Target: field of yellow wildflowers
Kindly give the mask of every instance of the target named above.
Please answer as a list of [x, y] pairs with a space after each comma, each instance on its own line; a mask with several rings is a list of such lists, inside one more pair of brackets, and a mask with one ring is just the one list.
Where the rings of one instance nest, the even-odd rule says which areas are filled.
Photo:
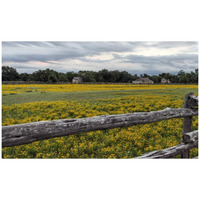
[[[118, 84], [114, 85], [110, 84], [104, 85], [88, 85], [84, 84], [78, 85], [73, 85], [69, 84], [63, 85], [2, 85], [2, 125], [11, 125], [38, 121], [71, 118], [81, 118], [102, 115], [128, 113], [146, 111], [161, 110], [167, 107], [175, 108], [179, 108], [183, 106], [184, 95], [189, 92], [194, 92], [197, 96], [198, 89], [198, 85], [122, 85]], [[173, 146], [181, 142], [182, 130], [182, 119], [172, 119], [155, 123], [124, 128], [119, 128], [110, 130], [85, 133], [35, 142], [30, 144], [13, 147], [7, 147], [2, 149], [2, 157], [5, 158], [131, 158], [139, 156], [146, 152], [157, 150]], [[198, 129], [198, 121], [197, 117], [193, 117], [193, 130]], [[191, 152], [192, 157], [197, 156], [198, 150], [194, 148]]]

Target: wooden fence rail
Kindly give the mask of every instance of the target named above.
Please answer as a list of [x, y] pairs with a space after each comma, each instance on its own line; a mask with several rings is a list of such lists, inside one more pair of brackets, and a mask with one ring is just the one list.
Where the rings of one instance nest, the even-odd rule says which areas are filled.
[[198, 109], [186, 109], [182, 108], [182, 109], [177, 108], [177, 109], [168, 108], [161, 111], [143, 112], [115, 115], [107, 115], [95, 117], [75, 119], [68, 119], [48, 121], [35, 122], [9, 126], [2, 126], [2, 147], [14, 146], [18, 145], [27, 144], [35, 141], [47, 139], [55, 137], [65, 136], [69, 135], [98, 130], [102, 130], [115, 128], [133, 126], [141, 124], [145, 124], [173, 118], [188, 117], [198, 115]]
[[[191, 124], [192, 116], [198, 115], [198, 109], [195, 107], [198, 106], [198, 97], [192, 95], [194, 93], [190, 93], [185, 96], [185, 103], [183, 108], [167, 108], [163, 110], [159, 111], [143, 112], [139, 112], [126, 114], [112, 115], [107, 115], [87, 118], [73, 119], [65, 119], [49, 121], [43, 121], [16, 125], [6, 126], [2, 126], [2, 147], [9, 147], [18, 145], [27, 144], [32, 142], [51, 138], [64, 136], [86, 132], [99, 130], [103, 130], [115, 128], [133, 126], [137, 125], [150, 123], [157, 122], [174, 118], [184, 118], [183, 137], [183, 144], [180, 145], [162, 152], [155, 153], [152, 152], [144, 158], [150, 157], [152, 155], [157, 158], [160, 156], [167, 157], [170, 155], [176, 155], [168, 152], [177, 151], [184, 155], [182, 157], [189, 157], [188, 149], [193, 148], [198, 144], [198, 139], [196, 139], [197, 132], [192, 132], [191, 131]], [[190, 131], [191, 133], [185, 134]], [[190, 142], [188, 145], [188, 140]]]
[[142, 155], [142, 156], [136, 158], [138, 159], [142, 159], [147, 158], [151, 159], [160, 158], [169, 158], [182, 154], [186, 151], [188, 151], [193, 148], [198, 147], [198, 131], [192, 131], [194, 132], [190, 132], [186, 134], [185, 133], [186, 140], [187, 142], [182, 143], [172, 147], [165, 149], [157, 151], [150, 152]]

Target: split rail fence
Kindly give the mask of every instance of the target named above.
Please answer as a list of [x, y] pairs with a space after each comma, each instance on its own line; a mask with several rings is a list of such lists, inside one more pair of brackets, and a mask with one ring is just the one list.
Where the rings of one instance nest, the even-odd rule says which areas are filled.
[[8, 147], [31, 143], [32, 142], [51, 138], [64, 136], [99, 130], [103, 130], [121, 127], [125, 127], [151, 123], [174, 118], [183, 118], [183, 124], [182, 143], [178, 145], [166, 149], [150, 152], [136, 158], [140, 159], [145, 158], [171, 158], [181, 154], [181, 158], [190, 158], [190, 149], [198, 147], [198, 130], [192, 132], [192, 117], [198, 115], [198, 97], [193, 95], [193, 92], [185, 95], [184, 105], [183, 108], [167, 108], [163, 110], [159, 111], [143, 112], [138, 112], [126, 114], [112, 115], [107, 115], [87, 118], [73, 119], [65, 119], [49, 121], [43, 121], [16, 125], [6, 126], [2, 126], [2, 147]]

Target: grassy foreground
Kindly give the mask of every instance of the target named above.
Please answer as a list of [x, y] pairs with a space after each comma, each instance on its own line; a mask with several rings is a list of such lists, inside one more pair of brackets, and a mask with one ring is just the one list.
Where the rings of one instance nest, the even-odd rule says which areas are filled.
[[[197, 96], [198, 89], [198, 85], [71, 85], [2, 85], [2, 125], [8, 125], [47, 120], [70, 118], [76, 118], [87, 117], [110, 114], [118, 114], [142, 111], [162, 110], [167, 107], [176, 108], [183, 106], [184, 95], [189, 92], [194, 92]], [[5, 158], [132, 158], [141, 155], [146, 152], [157, 150], [173, 146], [181, 142], [182, 124], [182, 119], [172, 119], [155, 123], [125, 128], [120, 128], [104, 131], [98, 131], [40, 141], [31, 144], [12, 147], [2, 148], [2, 157]], [[196, 116], [193, 119], [193, 130], [198, 129], [198, 120]], [[195, 149], [191, 151], [192, 157], [197, 156], [199, 150]]]

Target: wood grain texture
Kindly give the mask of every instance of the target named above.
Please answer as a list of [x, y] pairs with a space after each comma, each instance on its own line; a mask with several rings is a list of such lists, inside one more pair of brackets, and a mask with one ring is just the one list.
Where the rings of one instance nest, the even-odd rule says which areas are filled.
[[9, 126], [2, 126], [2, 147], [6, 147], [27, 144], [35, 141], [42, 140], [57, 137], [64, 136], [86, 132], [98, 130], [102, 130], [115, 128], [133, 126], [141, 124], [145, 124], [169, 119], [174, 118], [189, 117], [193, 116], [198, 115], [198, 109], [187, 109], [179, 108], [175, 109], [171, 108], [167, 108], [161, 111], [143, 112], [130, 113], [128, 114], [113, 115], [109, 115], [93, 117], [88, 118], [72, 119], [67, 119], [48, 121], [44, 121], [29, 123], [22, 124]]
[[157, 151], [150, 152], [142, 155], [142, 156], [135, 158], [138, 159], [156, 159], [167, 158], [171, 158], [183, 153], [184, 152], [196, 147], [198, 147], [198, 139], [194, 139], [196, 140], [192, 143], [185, 144], [183, 143], [180, 144], [169, 148]]
[[194, 96], [192, 92], [192, 94], [190, 93], [188, 93], [192, 95], [189, 95], [188, 99], [188, 103], [187, 107], [190, 108], [194, 108], [198, 106], [198, 96]]
[[[184, 117], [183, 120], [183, 136], [186, 132], [187, 133], [192, 131], [192, 116], [190, 117]], [[185, 95], [184, 104], [184, 108], [189, 108], [193, 107], [189, 104], [191, 104], [190, 100], [194, 99], [190, 97], [193, 97], [193, 93], [189, 93]], [[190, 156], [190, 152], [188, 151], [186, 151], [182, 153], [181, 156], [183, 158], [189, 158]], [[183, 143], [185, 143], [184, 138], [185, 137], [181, 137], [183, 138]]]
[[186, 143], [192, 143], [197, 140], [198, 140], [198, 130], [190, 132], [187, 133], [184, 133], [183, 138], [184, 143], [188, 144]]

